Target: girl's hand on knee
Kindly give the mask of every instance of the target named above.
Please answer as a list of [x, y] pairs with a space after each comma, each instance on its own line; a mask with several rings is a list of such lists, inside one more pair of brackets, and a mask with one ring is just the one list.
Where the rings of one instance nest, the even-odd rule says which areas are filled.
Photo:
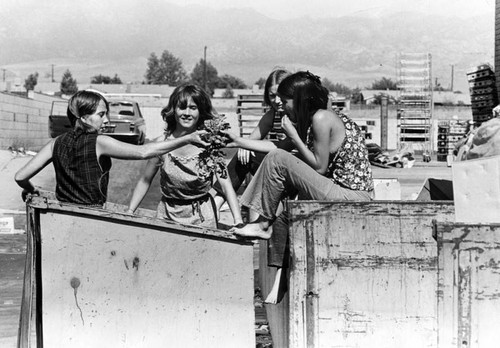
[[244, 165], [246, 165], [250, 163], [250, 158], [251, 156], [255, 156], [254, 152], [244, 149], [239, 149], [238, 152], [238, 161]]

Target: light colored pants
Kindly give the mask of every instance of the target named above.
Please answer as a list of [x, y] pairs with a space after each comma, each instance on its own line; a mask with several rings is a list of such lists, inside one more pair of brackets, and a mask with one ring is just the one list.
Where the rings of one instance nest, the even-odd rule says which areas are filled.
[[240, 203], [252, 209], [268, 220], [274, 221], [276, 217], [276, 212], [281, 199], [288, 193], [292, 192], [297, 193], [300, 200], [315, 200], [324, 201], [347, 200], [360, 200], [367, 201], [371, 200], [373, 196], [373, 192], [351, 190], [336, 184], [330, 179], [320, 174], [304, 162], [286, 151], [278, 149], [272, 151], [266, 156], [241, 198]]
[[308, 165], [288, 152], [281, 150], [274, 150], [267, 155], [241, 198], [241, 204], [253, 209], [263, 217], [273, 222], [272, 228], [273, 232], [268, 242], [268, 266], [279, 267], [288, 267], [289, 262], [288, 237], [289, 230], [288, 225], [288, 213], [286, 209], [276, 218], [276, 212], [281, 199], [292, 194], [298, 194], [298, 198], [304, 200], [321, 200], [325, 201], [340, 200], [360, 200], [367, 201], [372, 199], [373, 192], [349, 190], [336, 184], [331, 180], [318, 173]]

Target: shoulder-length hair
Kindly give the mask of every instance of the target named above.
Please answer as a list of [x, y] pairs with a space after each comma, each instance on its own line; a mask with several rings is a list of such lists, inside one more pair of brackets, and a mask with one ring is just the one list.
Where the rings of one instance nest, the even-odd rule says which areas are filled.
[[271, 101], [269, 97], [269, 91], [271, 87], [275, 85], [279, 85], [283, 79], [291, 74], [290, 72], [286, 70], [281, 68], [276, 68], [278, 69], [273, 70], [270, 74], [266, 80], [264, 88], [264, 101], [267, 106], [271, 106], [272, 105]]
[[67, 115], [74, 130], [82, 129], [84, 133], [90, 133], [98, 131], [94, 129], [89, 125], [81, 121], [81, 119], [87, 116], [95, 113], [101, 101], [104, 102], [107, 110], [107, 114], [109, 114], [109, 103], [103, 95], [97, 92], [86, 90], [75, 92], [68, 102]]
[[280, 97], [293, 100], [293, 110], [297, 120], [297, 131], [300, 137], [304, 142], [306, 141], [307, 131], [311, 124], [312, 116], [320, 109], [327, 109], [328, 105], [328, 99], [329, 91], [322, 85], [319, 77], [307, 71], [300, 71], [287, 77], [279, 84], [278, 93]]
[[213, 118], [213, 109], [210, 97], [207, 92], [197, 85], [193, 84], [184, 84], [175, 88], [171, 95], [167, 106], [162, 109], [161, 114], [163, 119], [166, 123], [166, 131], [173, 132], [176, 127], [175, 110], [177, 107], [186, 108], [190, 97], [193, 101], [197, 106], [200, 116], [197, 126], [198, 129], [202, 128], [205, 120]]

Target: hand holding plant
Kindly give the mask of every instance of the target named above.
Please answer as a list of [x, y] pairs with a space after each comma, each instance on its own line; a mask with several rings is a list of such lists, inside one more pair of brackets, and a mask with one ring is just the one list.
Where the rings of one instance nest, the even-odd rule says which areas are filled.
[[208, 132], [201, 137], [206, 142], [210, 144], [205, 150], [200, 153], [199, 157], [198, 168], [199, 170], [198, 175], [203, 178], [207, 178], [215, 174], [219, 175], [223, 178], [227, 178], [227, 170], [224, 158], [225, 153], [219, 149], [226, 147], [227, 138], [223, 131], [229, 129], [230, 125], [226, 121], [224, 115], [217, 115], [212, 119], [204, 121], [204, 129]]

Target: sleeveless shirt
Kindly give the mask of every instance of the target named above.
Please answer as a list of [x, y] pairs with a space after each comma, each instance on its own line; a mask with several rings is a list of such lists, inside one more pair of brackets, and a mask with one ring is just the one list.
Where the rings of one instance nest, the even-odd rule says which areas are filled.
[[111, 158], [107, 156], [101, 156], [100, 164], [97, 157], [96, 150], [97, 133], [85, 133], [80, 130], [68, 132], [56, 138], [53, 150], [53, 164], [55, 169], [56, 179], [56, 197], [59, 201], [84, 205], [102, 205], [106, 202], [109, 177], [109, 171], [111, 167]]
[[[346, 115], [334, 110], [343, 122], [345, 127], [345, 138], [341, 146], [335, 153], [331, 153], [327, 170], [325, 176], [333, 180], [336, 184], [352, 190], [371, 191], [374, 189], [371, 166], [368, 157], [368, 152], [365, 143], [365, 139], [361, 130], [357, 124]], [[313, 152], [313, 134], [309, 126], [307, 137], [307, 146]]]

